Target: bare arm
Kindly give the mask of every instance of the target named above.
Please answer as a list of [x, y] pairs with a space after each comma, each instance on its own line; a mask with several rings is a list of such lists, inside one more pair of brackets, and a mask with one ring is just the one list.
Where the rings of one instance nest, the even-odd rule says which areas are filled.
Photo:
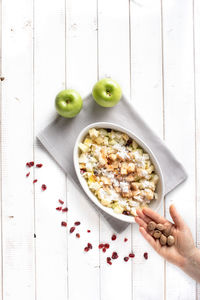
[[[200, 282], [200, 250], [196, 248], [193, 239], [191, 232], [189, 228], [186, 224], [182, 218], [178, 213], [173, 205], [170, 206], [170, 214], [174, 222], [173, 224], [155, 212], [148, 208], [144, 208], [143, 210], [137, 210], [138, 217], [134, 218], [139, 225], [139, 230], [143, 236], [158, 253], [160, 255], [170, 262], [176, 265], [182, 269], [186, 273], [194, 279]], [[165, 246], [161, 246], [158, 240], [156, 240], [148, 233], [147, 229], [147, 225], [149, 221], [154, 221], [157, 223], [161, 223], [168, 226], [171, 226], [171, 233], [175, 239], [175, 244], [171, 247]]]

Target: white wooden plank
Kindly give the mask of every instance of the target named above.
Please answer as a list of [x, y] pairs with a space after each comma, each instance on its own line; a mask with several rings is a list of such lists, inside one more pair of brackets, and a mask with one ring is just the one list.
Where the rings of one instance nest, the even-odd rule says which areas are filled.
[[25, 166], [26, 160], [32, 160], [33, 148], [33, 129], [32, 125], [33, 121], [32, 117], [33, 113], [33, 90], [32, 82], [33, 78], [32, 49], [33, 45], [32, 26], [32, 0], [23, 0], [16, 2], [8, 0], [2, 2], [3, 15], [2, 24], [2, 41], [3, 45], [2, 50], [2, 72], [5, 77], [2, 87], [2, 195], [2, 220], [3, 242], [3, 299], [7, 300], [22, 299], [35, 299], [34, 242], [34, 219], [33, 198], [32, 175], [27, 179], [25, 175], [27, 171]]
[[[69, 213], [68, 218], [69, 228], [73, 225], [75, 221], [80, 221], [81, 225], [77, 228], [75, 232], [69, 235], [68, 244], [68, 256], [69, 266], [68, 264], [69, 296], [69, 300], [83, 299], [92, 300], [100, 298], [99, 281], [99, 252], [98, 248], [99, 238], [99, 218], [98, 214], [87, 200], [83, 198], [78, 189], [68, 180], [67, 192], [68, 194], [68, 201]], [[93, 85], [97, 77], [97, 33], [96, 10], [96, 1], [90, 0], [80, 1], [82, 0], [69, 0], [67, 3], [67, 29], [66, 68], [67, 88], [72, 88], [78, 91], [83, 97], [90, 93]], [[93, 248], [88, 254], [83, 251], [88, 242], [92, 242]], [[82, 236], [78, 240], [75, 235], [77, 231]], [[87, 233], [88, 228], [91, 232]]]
[[[195, 70], [195, 93], [196, 115], [196, 199], [197, 203], [196, 208], [196, 243], [198, 248], [200, 248], [200, 188], [199, 184], [200, 176], [200, 88], [198, 82], [199, 84], [200, 78], [200, 2], [195, 0], [193, 4], [194, 5], [193, 9], [194, 19], [194, 42], [195, 50], [194, 48], [195, 60], [195, 66], [194, 64]], [[199, 300], [200, 298], [200, 284], [197, 284], [197, 299]]]
[[[196, 210], [195, 187], [195, 128], [194, 99], [193, 40], [193, 12], [192, 1], [170, 1], [163, 1], [163, 31], [164, 53], [164, 73], [165, 85], [164, 83], [165, 92], [164, 96], [165, 100], [165, 118], [166, 116], [165, 129], [166, 141], [172, 150], [183, 164], [188, 173], [189, 177], [186, 183], [181, 186], [173, 192], [167, 197], [166, 208], [166, 214], [169, 218], [168, 208], [170, 200], [173, 200], [178, 210], [185, 220], [191, 229], [194, 236], [196, 231]], [[166, 299], [196, 299], [196, 289], [195, 282], [190, 278], [171, 264], [166, 263]]]
[[[99, 78], [110, 77], [116, 80], [120, 85], [124, 93], [129, 97], [130, 95], [130, 55], [129, 32], [129, 1], [99, 0], [98, 3], [98, 29], [99, 61]], [[106, 253], [100, 252], [101, 270], [101, 300], [112, 299], [132, 299], [132, 268], [131, 261], [125, 262], [123, 258], [131, 252], [131, 227], [129, 226], [126, 231], [120, 234], [117, 234], [117, 238], [115, 241], [111, 241], [113, 230], [101, 216], [100, 241], [104, 243], [107, 242], [110, 244], [110, 248]], [[110, 266], [106, 261], [106, 257], [111, 256], [113, 251], [118, 252], [119, 258]], [[124, 237], [129, 238], [125, 244]], [[114, 8], [114, 14], [112, 12]]]
[[[65, 203], [62, 207], [66, 206], [66, 179], [64, 174], [58, 166], [44, 150], [39, 143], [35, 140], [34, 157], [36, 163], [43, 163], [42, 169], [35, 169], [34, 178], [39, 179], [35, 186], [35, 212], [36, 254], [36, 291], [38, 300], [47, 299], [68, 299], [67, 270], [68, 255], [67, 248], [67, 229], [61, 226], [61, 222], [67, 220], [67, 213], [57, 212], [56, 207], [60, 206], [58, 199], [62, 199]], [[65, 83], [65, 0], [59, 0], [57, 1], [43, 1], [41, 2], [35, 1], [34, 14], [34, 111], [35, 135], [55, 117], [54, 100], [55, 96], [60, 90], [64, 89]], [[47, 185], [47, 191], [41, 191], [41, 186], [43, 183]]]
[[[131, 39], [132, 85], [132, 100], [134, 106], [149, 125], [162, 139], [163, 136], [163, 122], [162, 67], [162, 49], [161, 26], [161, 8], [159, 0], [154, 1], [144, 0], [131, 2]], [[132, 240], [133, 238], [133, 248], [136, 255], [133, 267], [133, 299], [164, 299], [164, 260], [146, 243], [141, 235], [138, 231], [138, 227], [136, 224], [133, 228]], [[145, 251], [149, 253], [149, 259], [145, 260], [143, 255]], [[152, 288], [155, 284], [155, 282], [159, 282], [156, 288]], [[163, 214], [163, 208], [162, 206], [159, 213]]]

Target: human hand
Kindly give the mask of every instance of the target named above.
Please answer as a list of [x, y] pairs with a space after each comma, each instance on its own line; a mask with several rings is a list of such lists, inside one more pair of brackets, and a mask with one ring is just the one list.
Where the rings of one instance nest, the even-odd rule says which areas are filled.
[[[196, 251], [196, 249], [191, 232], [189, 228], [178, 213], [172, 204], [170, 207], [170, 214], [174, 222], [174, 224], [169, 221], [154, 211], [148, 208], [143, 208], [142, 210], [138, 209], [137, 210], [138, 217], [135, 217], [136, 223], [140, 226], [139, 229], [143, 236], [156, 251], [160, 255], [170, 262], [182, 268], [184, 268], [188, 262], [188, 261], [193, 255]], [[148, 233], [147, 229], [147, 225], [151, 220], [157, 223], [161, 223], [166, 226], [170, 226], [171, 235], [173, 235], [175, 240], [174, 245], [170, 247], [166, 246], [161, 246], [161, 245], [158, 239], [156, 240]]]

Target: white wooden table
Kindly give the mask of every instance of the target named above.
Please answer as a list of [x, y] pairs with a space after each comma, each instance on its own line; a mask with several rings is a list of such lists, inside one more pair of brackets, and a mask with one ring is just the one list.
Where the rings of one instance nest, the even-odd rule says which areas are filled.
[[[34, 0], [1, 0], [2, 23], [1, 74], [5, 78], [1, 83], [1, 215], [0, 282], [1, 300], [67, 300], [119, 300], [123, 299], [154, 300], [191, 300], [200, 299], [200, 287], [192, 280], [175, 267], [161, 259], [139, 235], [137, 225], [129, 226], [112, 244], [112, 249], [104, 254], [97, 249], [99, 242], [109, 241], [113, 232], [103, 218], [97, 214], [87, 201], [76, 197], [76, 189], [66, 178], [61, 170], [41, 147], [35, 138], [38, 132], [55, 117], [54, 100], [56, 93], [66, 87], [78, 90], [83, 97], [89, 93], [97, 79], [106, 76], [110, 76], [119, 82], [125, 94], [129, 96], [134, 106], [157, 133], [168, 145], [187, 169], [189, 176], [188, 181], [168, 195], [160, 212], [168, 217], [169, 204], [173, 201], [191, 228], [196, 243], [200, 246], [200, 189], [198, 185], [200, 174], [200, 0]], [[79, 230], [82, 238], [78, 239], [73, 235], [67, 234], [70, 226], [77, 220], [82, 221]], [[121, 257], [110, 267], [106, 262], [106, 256], [113, 250], [117, 250]], [[25, 175], [28, 171], [25, 166], [26, 162], [32, 160], [45, 165], [40, 169], [32, 168], [28, 179]], [[59, 198], [64, 200], [69, 209], [68, 215], [55, 210]], [[123, 257], [133, 249], [136, 257], [125, 264]], [[93, 249], [87, 254], [82, 250], [88, 241], [93, 244]], [[61, 227], [60, 222], [67, 219], [68, 229]], [[40, 188], [42, 183], [47, 184], [47, 190], [43, 193]], [[150, 259], [145, 260], [142, 255], [147, 251]], [[34, 178], [38, 179], [36, 185], [31, 184]], [[128, 237], [128, 243], [123, 242], [124, 237]]]

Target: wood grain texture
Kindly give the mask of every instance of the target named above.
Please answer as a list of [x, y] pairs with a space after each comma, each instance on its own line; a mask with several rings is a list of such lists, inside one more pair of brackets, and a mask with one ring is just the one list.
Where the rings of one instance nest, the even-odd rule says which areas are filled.
[[[196, 233], [196, 223], [195, 218], [196, 210], [195, 187], [195, 131], [194, 90], [193, 31], [193, 12], [192, 1], [172, 1], [163, 1], [163, 32], [164, 54], [164, 72], [165, 124], [165, 132], [166, 142], [175, 154], [183, 164], [188, 173], [189, 177], [185, 183], [167, 196], [166, 209], [166, 216], [170, 218], [168, 211], [170, 202], [173, 201], [179, 211], [190, 227], [194, 236]], [[167, 263], [166, 268], [166, 299], [196, 299], [196, 291], [195, 282], [171, 264]], [[187, 146], [189, 144], [189, 153]], [[185, 288], [176, 288], [178, 286]]]
[[[160, 1], [139, 0], [141, 1], [131, 1], [131, 79], [131, 88], [132, 102], [134, 106], [155, 132], [163, 139], [163, 97], [162, 74], [162, 48], [161, 25], [161, 5]], [[134, 250], [136, 254], [133, 266], [133, 299], [164, 299], [164, 287], [165, 281], [164, 262], [146, 242], [138, 231], [138, 226], [133, 226], [132, 241]], [[148, 251], [149, 257], [148, 262], [144, 259], [143, 253]], [[152, 288], [155, 282], [159, 282], [159, 288]], [[163, 206], [159, 212], [163, 215]]]
[[32, 181], [32, 169], [29, 179], [25, 176], [28, 171], [26, 167], [26, 161], [33, 160], [33, 29], [32, 0], [23, 0], [17, 3], [12, 1], [7, 0], [2, 2], [3, 15], [2, 16], [2, 72], [5, 78], [2, 87], [2, 191], [2, 219], [3, 241], [3, 300], [26, 299], [35, 300], [35, 275], [34, 252], [34, 195]]

